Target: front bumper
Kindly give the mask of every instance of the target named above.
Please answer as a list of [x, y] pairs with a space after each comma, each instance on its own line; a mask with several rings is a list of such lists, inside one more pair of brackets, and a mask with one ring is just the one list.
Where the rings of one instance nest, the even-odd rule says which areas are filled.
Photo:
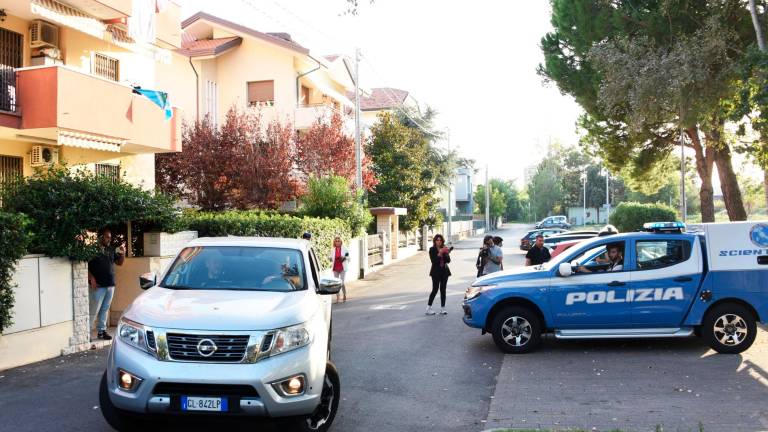
[[[311, 414], [319, 404], [324, 379], [327, 355], [324, 344], [316, 340], [306, 347], [248, 364], [160, 361], [153, 355], [137, 349], [116, 338], [109, 353], [107, 369], [107, 388], [110, 399], [114, 406], [122, 410], [145, 414], [188, 414], [180, 409], [180, 396], [220, 396], [228, 398], [229, 406], [226, 412], [206, 413], [217, 415], [239, 415], [265, 417], [299, 416]], [[271, 384], [302, 373], [306, 377], [305, 392], [302, 396], [282, 397]], [[141, 378], [142, 382], [133, 392], [123, 390], [117, 386], [118, 368]]]
[[483, 329], [485, 325], [484, 316], [485, 315], [481, 316], [482, 312], [479, 307], [478, 297], [471, 300], [464, 300], [461, 305], [464, 313], [462, 319], [465, 324], [470, 327]]

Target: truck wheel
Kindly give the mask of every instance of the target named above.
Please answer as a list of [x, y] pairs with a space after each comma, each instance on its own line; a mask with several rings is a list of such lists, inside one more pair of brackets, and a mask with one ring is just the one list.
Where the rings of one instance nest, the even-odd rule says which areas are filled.
[[308, 416], [285, 419], [280, 422], [280, 430], [286, 430], [300, 432], [327, 432], [330, 428], [337, 412], [340, 399], [340, 381], [338, 372], [333, 363], [327, 361], [325, 376], [319, 405], [312, 414]]
[[540, 320], [536, 313], [525, 307], [517, 306], [510, 306], [502, 310], [495, 316], [492, 324], [491, 331], [494, 341], [499, 349], [504, 352], [518, 354], [527, 353], [533, 351], [540, 345], [541, 339], [541, 325]]
[[716, 306], [708, 311], [703, 321], [702, 334], [704, 339], [712, 349], [720, 353], [738, 354], [746, 350], [754, 343], [756, 335], [756, 320], [752, 313], [745, 307], [736, 303], [724, 303]]
[[104, 418], [111, 427], [118, 431], [133, 431], [142, 429], [145, 425], [143, 421], [130, 413], [126, 412], [115, 407], [110, 400], [108, 392], [106, 370], [101, 379], [99, 394], [99, 402], [101, 411]]

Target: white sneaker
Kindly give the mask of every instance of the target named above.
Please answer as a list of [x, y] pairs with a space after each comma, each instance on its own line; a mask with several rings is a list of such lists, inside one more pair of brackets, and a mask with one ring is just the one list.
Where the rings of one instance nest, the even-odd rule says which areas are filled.
[[425, 313], [427, 315], [435, 315], [435, 311], [433, 310], [431, 306], [428, 306]]
[[445, 308], [441, 308], [440, 314], [443, 315], [447, 315], [448, 313]]

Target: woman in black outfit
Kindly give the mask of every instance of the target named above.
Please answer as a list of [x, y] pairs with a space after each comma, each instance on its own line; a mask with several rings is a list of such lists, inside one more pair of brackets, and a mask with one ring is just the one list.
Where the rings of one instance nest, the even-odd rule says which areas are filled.
[[433, 239], [433, 246], [429, 249], [429, 253], [431, 262], [430, 276], [432, 280], [432, 290], [428, 302], [428, 306], [426, 310], [426, 315], [435, 315], [435, 311], [431, 307], [439, 288], [441, 297], [441, 309], [440, 314], [445, 315], [448, 313], [445, 309], [447, 281], [451, 273], [449, 268], [451, 248], [446, 247], [444, 237], [440, 234], [436, 234]]

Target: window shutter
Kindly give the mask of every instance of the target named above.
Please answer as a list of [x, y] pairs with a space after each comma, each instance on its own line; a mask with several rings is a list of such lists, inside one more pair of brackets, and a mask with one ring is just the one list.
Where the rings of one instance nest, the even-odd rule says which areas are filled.
[[259, 103], [270, 102], [274, 101], [274, 80], [269, 80], [265, 81], [248, 82], [247, 85], [249, 106]]

